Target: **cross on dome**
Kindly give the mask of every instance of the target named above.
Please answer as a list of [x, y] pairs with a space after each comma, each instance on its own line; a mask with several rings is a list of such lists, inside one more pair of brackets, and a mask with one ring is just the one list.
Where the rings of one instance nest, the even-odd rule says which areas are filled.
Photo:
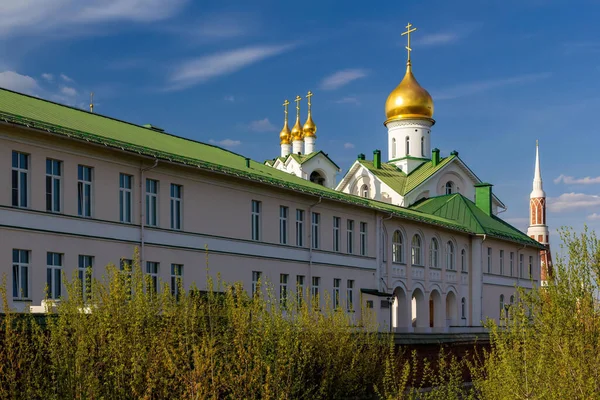
[[416, 27], [411, 29], [411, 28], [413, 25], [409, 22], [406, 27], [408, 29], [400, 35], [402, 36], [407, 35], [407, 46], [404, 47], [407, 49], [408, 55], [407, 62], [410, 63], [410, 54], [412, 50], [412, 48], [410, 46], [410, 34], [418, 29]]

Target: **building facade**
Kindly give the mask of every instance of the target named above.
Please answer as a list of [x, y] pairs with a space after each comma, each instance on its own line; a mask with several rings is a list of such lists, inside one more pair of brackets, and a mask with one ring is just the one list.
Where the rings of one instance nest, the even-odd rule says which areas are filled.
[[[406, 77], [388, 98], [385, 121], [390, 137], [390, 160], [383, 163], [378, 149], [370, 162], [361, 154], [338, 185], [335, 175], [340, 168], [316, 147], [316, 128], [309, 105], [307, 122], [301, 126], [298, 98], [296, 123], [291, 131], [288, 127], [286, 105], [284, 127], [280, 135], [281, 156], [262, 164], [218, 147], [171, 135], [152, 125], [140, 126], [6, 90], [0, 90], [0, 188], [0, 235], [1, 273], [7, 277], [10, 307], [23, 312], [47, 298], [58, 300], [65, 295], [63, 277], [83, 277], [90, 266], [93, 277], [100, 278], [106, 265], [129, 263], [137, 247], [143, 272], [151, 277], [155, 290], [173, 290], [160, 284], [180, 281], [186, 290], [194, 285], [204, 289], [208, 277], [220, 274], [226, 282], [240, 281], [249, 292], [256, 290], [257, 282], [268, 280], [282, 299], [298, 289], [310, 291], [325, 306], [327, 292], [333, 306], [349, 313], [358, 325], [366, 309], [375, 313], [382, 328], [405, 332], [442, 332], [480, 329], [486, 318], [498, 319], [516, 299], [515, 286], [530, 288], [540, 281], [540, 251], [546, 247], [495, 216], [502, 204], [492, 192], [492, 185], [481, 181], [454, 152], [443, 159], [431, 145], [433, 103], [428, 93], [415, 82], [409, 59]], [[404, 107], [391, 106], [404, 97]]]

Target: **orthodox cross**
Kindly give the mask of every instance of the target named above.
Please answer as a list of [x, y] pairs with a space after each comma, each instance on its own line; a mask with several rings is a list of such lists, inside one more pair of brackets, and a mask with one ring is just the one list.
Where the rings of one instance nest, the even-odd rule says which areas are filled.
[[416, 28], [412, 28], [411, 30], [412, 25], [411, 23], [407, 23], [409, 24], [406, 26], [407, 30], [400, 35], [402, 36], [407, 35], [407, 46], [405, 46], [408, 52], [408, 60], [406, 61], [410, 62], [410, 53], [412, 50], [410, 46], [410, 33], [415, 31], [418, 29]]
[[306, 97], [308, 100], [308, 111], [310, 114], [311, 108], [311, 98], [313, 95], [314, 94], [310, 91], [309, 90], [306, 96]]
[[299, 119], [300, 113], [300, 102], [302, 99], [298, 94], [295, 99], [296, 105], [297, 114], [297, 118]]
[[288, 100], [286, 99], [283, 104], [284, 108], [285, 120], [286, 125], [288, 121], [288, 105], [290, 104]]

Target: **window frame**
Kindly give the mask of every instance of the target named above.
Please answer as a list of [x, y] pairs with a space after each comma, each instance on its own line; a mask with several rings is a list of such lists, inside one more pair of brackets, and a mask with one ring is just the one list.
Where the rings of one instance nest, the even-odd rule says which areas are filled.
[[492, 273], [492, 247], [487, 247], [487, 273], [490, 274]]
[[333, 216], [333, 251], [336, 252], [340, 252], [341, 250], [340, 241], [341, 243], [341, 237], [340, 233], [341, 225], [341, 218], [336, 216]]
[[160, 263], [155, 261], [146, 261], [146, 269], [145, 273], [149, 278], [150, 282], [147, 284], [146, 288], [149, 292], [150, 295], [155, 295], [159, 293], [160, 288], [159, 281], [160, 267]]
[[12, 299], [16, 301], [26, 301], [31, 299], [31, 279], [30, 275], [31, 267], [31, 251], [23, 249], [12, 249], [12, 276], [13, 294]]
[[333, 303], [334, 309], [338, 309], [340, 306], [340, 297], [341, 279], [339, 278], [334, 278], [333, 281]]
[[392, 262], [394, 263], [405, 264], [404, 256], [403, 235], [401, 231], [398, 229], [394, 231], [392, 238]]
[[119, 219], [121, 223], [132, 223], [133, 219], [133, 175], [123, 173], [119, 173]]
[[304, 214], [305, 214], [304, 210], [300, 209], [296, 209], [296, 246], [300, 247], [304, 247]]
[[170, 185], [170, 209], [171, 229], [176, 230], [183, 230], [183, 192], [184, 190], [183, 185], [172, 183]]
[[279, 300], [281, 307], [286, 308], [287, 306], [287, 302], [289, 294], [288, 288], [289, 282], [289, 274], [280, 273], [279, 292]]
[[504, 275], [504, 250], [500, 248], [499, 253], [500, 273], [500, 275]]
[[311, 240], [311, 244], [313, 249], [319, 249], [320, 247], [320, 213], [312, 212], [311, 217], [311, 236], [312, 236]]
[[[78, 216], [85, 218], [92, 218], [94, 214], [94, 187], [93, 183], [94, 179], [94, 168], [86, 165], [78, 164], [77, 181], [77, 194]], [[89, 179], [86, 175], [86, 172], [89, 172]]]
[[455, 258], [455, 247], [454, 243], [450, 240], [448, 240], [446, 246], [446, 261], [447, 269], [451, 271], [455, 271], [456, 267]]
[[84, 255], [80, 254], [78, 257], [78, 277], [80, 281], [82, 291], [81, 295], [84, 301], [88, 301], [91, 297], [93, 288], [93, 271], [95, 259], [94, 256], [88, 255]]
[[347, 283], [346, 303], [347, 309], [351, 313], [354, 309], [354, 293], [353, 295], [354, 287], [354, 280], [348, 278]]
[[360, 243], [360, 255], [363, 256], [368, 256], [368, 236], [367, 238], [368, 231], [368, 227], [367, 222], [360, 221], [359, 225]]
[[59, 299], [62, 295], [62, 273], [64, 254], [55, 252], [47, 252], [46, 263], [46, 272], [47, 270], [46, 278], [47, 292], [46, 294], [47, 298], [55, 300]]
[[251, 296], [254, 297], [258, 294], [261, 284], [262, 275], [262, 271], [252, 271], [252, 283], [251, 290], [252, 288]]
[[429, 264], [430, 268], [440, 269], [439, 260], [439, 242], [436, 237], [433, 237], [430, 242], [429, 253]]
[[184, 282], [183, 284], [184, 274], [184, 264], [171, 263], [171, 295], [175, 297], [178, 301], [183, 291], [185, 293]]
[[305, 276], [303, 275], [297, 275], [296, 278], [296, 294], [297, 306], [300, 307], [302, 306], [302, 301], [304, 296]]
[[420, 234], [415, 233], [411, 240], [411, 265], [419, 266], [423, 266], [423, 258], [422, 239]]
[[261, 241], [261, 214], [262, 202], [257, 200], [252, 200], [251, 205], [251, 239], [254, 241]]
[[[31, 157], [30, 154], [14, 150], [12, 151], [11, 172], [11, 203], [13, 207], [26, 208], [30, 208], [30, 186], [29, 173], [31, 161], [30, 162]], [[26, 163], [25, 168], [21, 165]]]
[[155, 227], [159, 227], [159, 181], [155, 179], [146, 178], [145, 187], [146, 188], [145, 193], [145, 222], [146, 226]]
[[[50, 158], [46, 158], [46, 163], [46, 211], [54, 213], [62, 213], [62, 183], [63, 161]], [[55, 166], [56, 168], [59, 171], [55, 171]]]
[[320, 287], [320, 279], [322, 279], [318, 276], [313, 276], [311, 282], [311, 300], [314, 304], [316, 298], [318, 304], [320, 301], [319, 291]]
[[279, 243], [283, 245], [287, 245], [289, 240], [289, 226], [288, 222], [289, 214], [289, 207], [284, 206], [280, 206], [279, 223]]
[[347, 253], [350, 254], [354, 254], [354, 220], [348, 219], [347, 222]]

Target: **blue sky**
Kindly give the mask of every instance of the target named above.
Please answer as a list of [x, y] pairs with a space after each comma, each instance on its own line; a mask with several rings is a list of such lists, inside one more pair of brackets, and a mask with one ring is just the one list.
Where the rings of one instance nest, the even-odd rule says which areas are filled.
[[553, 234], [561, 226], [600, 228], [600, 159], [595, 155], [600, 145], [600, 123], [596, 117], [600, 108], [600, 28], [596, 20], [600, 12], [600, 2], [521, 0], [490, 1], [366, 2], [198, 1], [184, 0], [5, 0], [0, 3], [0, 86], [87, 109], [90, 90], [95, 92], [95, 112], [141, 124], [152, 123], [174, 134], [217, 144], [261, 161], [279, 155], [278, 133], [282, 125], [282, 101], [313, 90], [313, 115], [318, 127], [317, 147], [325, 151], [346, 171], [359, 153], [371, 154], [377, 147], [387, 154], [384, 106], [388, 94], [402, 79], [406, 61], [405, 41], [400, 35], [408, 21], [418, 28], [412, 39], [414, 73], [421, 84], [434, 96], [435, 108], [432, 142], [445, 156], [454, 149], [482, 180], [494, 183], [494, 191], [509, 207], [502, 216], [521, 229], [526, 229], [536, 142], [539, 138], [544, 186], [550, 201], [548, 220]]

